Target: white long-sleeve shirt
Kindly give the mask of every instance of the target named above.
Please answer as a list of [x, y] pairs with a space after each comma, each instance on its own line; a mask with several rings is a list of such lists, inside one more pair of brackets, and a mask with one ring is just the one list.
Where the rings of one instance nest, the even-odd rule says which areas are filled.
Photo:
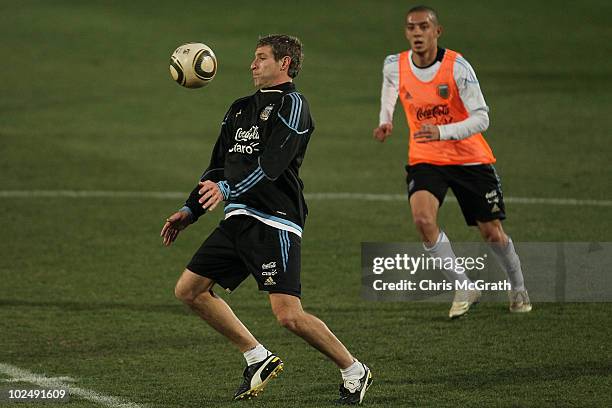
[[[481, 90], [475, 73], [472, 67], [462, 56], [457, 56], [453, 68], [453, 75], [458, 88], [460, 97], [470, 116], [462, 121], [445, 125], [438, 125], [441, 140], [460, 140], [484, 131], [489, 127], [488, 108]], [[393, 115], [399, 92], [399, 54], [393, 54], [385, 58], [383, 69], [383, 80], [381, 94], [381, 106], [379, 118], [379, 124], [392, 123]], [[412, 62], [412, 50], [409, 54], [410, 67], [417, 78], [424, 82], [432, 80], [441, 66], [441, 62], [437, 61], [432, 65], [426, 68], [419, 68]]]

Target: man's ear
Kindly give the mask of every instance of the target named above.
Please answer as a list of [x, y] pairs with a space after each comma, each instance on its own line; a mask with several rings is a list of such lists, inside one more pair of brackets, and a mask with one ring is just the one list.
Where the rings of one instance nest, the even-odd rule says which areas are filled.
[[291, 61], [291, 57], [287, 56], [284, 56], [281, 60], [281, 70], [284, 71], [288, 71]]

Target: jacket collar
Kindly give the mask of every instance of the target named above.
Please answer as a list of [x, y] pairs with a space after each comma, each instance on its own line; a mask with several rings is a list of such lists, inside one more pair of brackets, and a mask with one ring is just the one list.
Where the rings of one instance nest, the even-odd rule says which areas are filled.
[[274, 86], [260, 89], [258, 92], [265, 93], [285, 93], [290, 92], [295, 90], [295, 86], [293, 82], [287, 82]]

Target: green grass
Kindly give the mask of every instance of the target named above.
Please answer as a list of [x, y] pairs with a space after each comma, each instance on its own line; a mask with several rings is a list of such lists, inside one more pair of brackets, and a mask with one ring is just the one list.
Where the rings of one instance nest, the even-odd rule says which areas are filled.
[[[403, 193], [406, 127], [398, 104], [393, 138], [383, 145], [372, 142], [371, 130], [377, 123], [382, 61], [386, 55], [406, 49], [401, 26], [406, 2], [335, 1], [283, 2], [274, 0], [259, 4], [243, 1], [224, 3], [191, 2], [155, 4], [147, 2], [0, 1], [0, 49], [4, 58], [0, 73], [0, 190], [60, 189], [134, 191], [189, 191], [207, 163], [223, 114], [233, 99], [252, 92], [247, 71], [257, 37], [272, 32], [291, 32], [304, 40], [306, 60], [296, 84], [310, 102], [317, 127], [302, 170], [307, 192]], [[208, 215], [184, 233], [173, 248], [162, 248], [158, 235], [162, 220], [181, 204], [180, 200], [88, 198], [0, 198], [2, 233], [0, 249], [0, 361], [50, 376], [74, 376], [78, 386], [156, 407], [249, 406], [328, 406], [336, 396], [339, 375], [333, 364], [276, 324], [265, 295], [250, 280], [226, 299], [261, 342], [285, 358], [286, 370], [257, 401], [236, 404], [229, 400], [240, 379], [244, 359], [231, 345], [186, 310], [173, 297], [174, 282], [196, 248], [218, 222], [220, 213]], [[323, 319], [356, 356], [371, 365], [376, 380], [365, 401], [371, 407], [453, 406], [612, 406], [611, 304], [535, 304], [534, 312], [525, 316], [509, 315], [502, 304], [481, 304], [463, 321], [446, 320], [447, 304], [376, 303], [360, 300], [360, 242], [417, 241], [405, 202], [312, 201], [303, 242], [302, 282], [304, 307]], [[611, 52], [608, 2], [561, 3], [549, 1], [513, 5], [495, 0], [487, 2], [433, 2], [446, 29], [441, 45], [461, 51], [474, 66], [491, 110], [491, 126], [486, 135], [497, 157], [507, 196], [610, 200]], [[612, 207], [511, 204], [505, 227], [516, 241], [611, 241]], [[170, 80], [167, 62], [176, 45], [197, 39], [212, 46], [220, 61], [219, 75], [208, 88], [196, 91], [182, 89]], [[441, 209], [440, 222], [453, 240], [478, 241], [478, 231], [466, 228], [457, 205], [449, 202]], [[75, 397], [67, 407], [94, 407], [93, 403]]]

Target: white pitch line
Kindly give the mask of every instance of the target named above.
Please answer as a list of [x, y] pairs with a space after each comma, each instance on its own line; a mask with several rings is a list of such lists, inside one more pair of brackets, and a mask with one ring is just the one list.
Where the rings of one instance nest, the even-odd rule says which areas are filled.
[[[557, 205], [580, 206], [601, 206], [608, 207], [612, 206], [612, 200], [573, 199], [571, 198], [543, 198], [521, 197], [504, 197], [504, 202], [508, 203], [523, 204], [542, 204]], [[315, 193], [305, 194], [305, 198], [313, 200], [352, 200], [375, 201], [408, 201], [407, 194], [384, 194], [362, 193], [341, 193]], [[456, 202], [455, 196], [447, 196], [445, 200]]]
[[[184, 200], [189, 192], [162, 192], [140, 191], [116, 191], [74, 190], [1, 190], [0, 198], [139, 198]], [[612, 207], [612, 200], [577, 199], [569, 198], [546, 198], [524, 197], [504, 197], [505, 203], [522, 204], [539, 204], [565, 206], [589, 206]], [[336, 193], [306, 193], [305, 198], [311, 200], [346, 200], [369, 201], [406, 201], [408, 197], [404, 194], [384, 194], [338, 192]], [[455, 197], [449, 196], [445, 200], [456, 202]]]
[[37, 385], [49, 389], [68, 389], [70, 396], [74, 395], [93, 402], [112, 408], [142, 408], [146, 407], [145, 405], [137, 404], [118, 397], [104, 395], [94, 391], [74, 386], [66, 383], [61, 380], [62, 377], [49, 377], [31, 372], [27, 370], [8, 364], [0, 363], [0, 372], [10, 377], [11, 382], [24, 382]]
[[165, 199], [185, 199], [189, 193], [173, 192], [157, 192], [135, 191], [106, 191], [84, 190], [4, 190], [0, 192], [0, 198], [87, 198], [142, 198]]

